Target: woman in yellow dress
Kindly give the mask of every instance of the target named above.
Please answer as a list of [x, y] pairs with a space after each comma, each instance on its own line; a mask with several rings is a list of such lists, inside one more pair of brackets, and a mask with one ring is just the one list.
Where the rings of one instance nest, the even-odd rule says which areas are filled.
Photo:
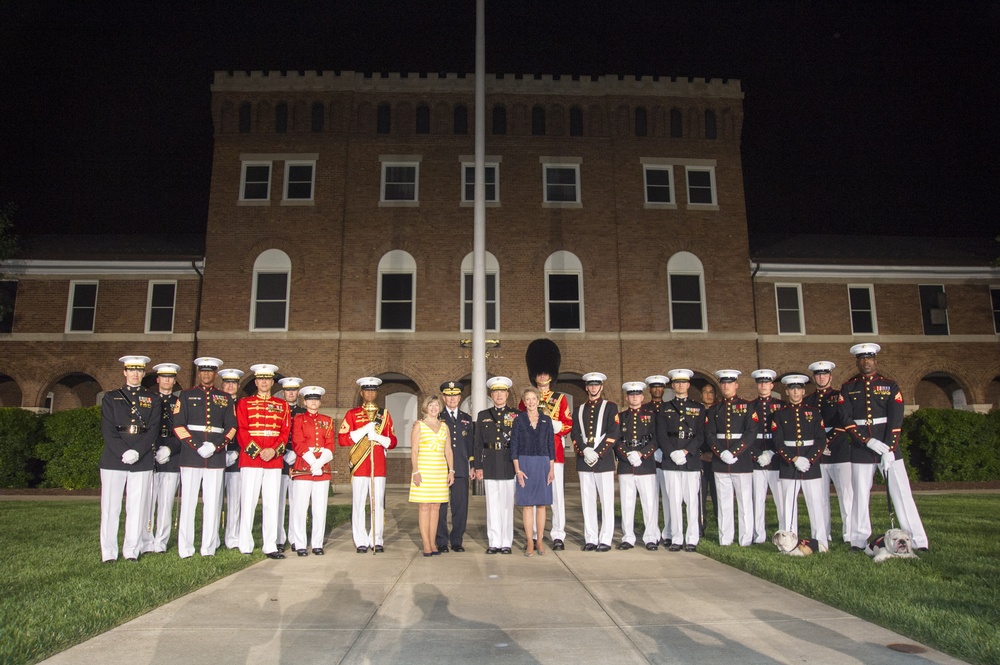
[[449, 488], [454, 481], [454, 467], [449, 428], [439, 417], [443, 407], [441, 398], [437, 395], [431, 395], [424, 399], [421, 408], [423, 416], [414, 426], [411, 433], [411, 462], [414, 470], [411, 479], [409, 501], [419, 504], [418, 523], [425, 557], [439, 554], [435, 542], [440, 508], [440, 504], [449, 502]]

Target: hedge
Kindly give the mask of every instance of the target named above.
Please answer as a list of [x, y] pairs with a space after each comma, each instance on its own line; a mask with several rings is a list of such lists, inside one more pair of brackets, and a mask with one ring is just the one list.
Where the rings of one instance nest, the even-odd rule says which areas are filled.
[[41, 437], [41, 421], [34, 413], [18, 408], [0, 408], [0, 488], [19, 488], [28, 487], [34, 479], [32, 471], [32, 459], [36, 443]]
[[904, 444], [909, 450], [909, 463], [919, 480], [943, 482], [956, 481], [989, 481], [1000, 480], [1000, 410], [986, 415], [963, 410], [922, 408], [904, 419], [902, 430]]
[[104, 446], [101, 431], [100, 405], [64, 411], [45, 417], [43, 425], [45, 437], [36, 448], [36, 456], [46, 462], [43, 486], [70, 489], [96, 488], [100, 486], [99, 460]]

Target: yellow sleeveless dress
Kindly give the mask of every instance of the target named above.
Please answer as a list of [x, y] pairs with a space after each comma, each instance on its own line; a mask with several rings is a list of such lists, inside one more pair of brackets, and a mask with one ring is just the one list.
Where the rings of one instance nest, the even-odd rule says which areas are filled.
[[415, 486], [411, 481], [409, 501], [419, 503], [445, 503], [449, 502], [448, 468], [444, 450], [447, 441], [448, 427], [443, 421], [437, 433], [430, 429], [422, 420], [418, 420], [417, 425], [420, 429], [419, 445], [417, 459], [417, 468], [413, 470], [421, 473], [421, 485]]

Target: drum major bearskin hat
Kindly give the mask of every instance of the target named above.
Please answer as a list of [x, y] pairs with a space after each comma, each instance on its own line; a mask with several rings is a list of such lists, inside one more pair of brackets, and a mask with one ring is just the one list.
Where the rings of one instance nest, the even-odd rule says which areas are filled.
[[553, 384], [558, 380], [561, 357], [560, 350], [556, 343], [549, 339], [541, 338], [533, 341], [528, 345], [525, 356], [529, 378], [532, 385], [537, 387], [536, 376], [541, 373], [549, 373]]

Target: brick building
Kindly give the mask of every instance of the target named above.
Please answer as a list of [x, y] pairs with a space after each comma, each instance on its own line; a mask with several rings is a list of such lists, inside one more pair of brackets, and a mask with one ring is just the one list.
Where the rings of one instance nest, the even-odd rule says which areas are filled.
[[[122, 251], [107, 247], [64, 258], [42, 248], [3, 268], [17, 303], [0, 336], [0, 405], [61, 409], [91, 402], [122, 379], [116, 357], [137, 352], [185, 366], [180, 382], [190, 386], [195, 356], [211, 354], [240, 369], [264, 360], [327, 389], [325, 409], [338, 415], [357, 402], [356, 377], [379, 375], [403, 445], [419, 398], [447, 379], [469, 377], [471, 287], [474, 78], [470, 75], [218, 72], [213, 86], [214, 158], [205, 237]], [[563, 351], [559, 387], [577, 399], [583, 395], [580, 375], [594, 369], [608, 374], [608, 397], [621, 402], [619, 384], [681, 365], [695, 370], [698, 390], [722, 367], [799, 371], [819, 357], [838, 362], [837, 379], [847, 378], [854, 364], [845, 350], [856, 341], [876, 339], [886, 346], [882, 365], [913, 403], [988, 409], [1000, 403], [1000, 273], [972, 251], [929, 261], [917, 252], [910, 260], [885, 243], [874, 243], [875, 257], [811, 244], [748, 242], [741, 160], [742, 91], [738, 81], [657, 78], [491, 75], [486, 85], [488, 338], [500, 342], [488, 352], [487, 373], [511, 376], [517, 391], [528, 384], [523, 352], [533, 338], [551, 337]], [[408, 475], [408, 451], [393, 458], [395, 479]], [[746, 380], [740, 391], [750, 397], [754, 387]]]

